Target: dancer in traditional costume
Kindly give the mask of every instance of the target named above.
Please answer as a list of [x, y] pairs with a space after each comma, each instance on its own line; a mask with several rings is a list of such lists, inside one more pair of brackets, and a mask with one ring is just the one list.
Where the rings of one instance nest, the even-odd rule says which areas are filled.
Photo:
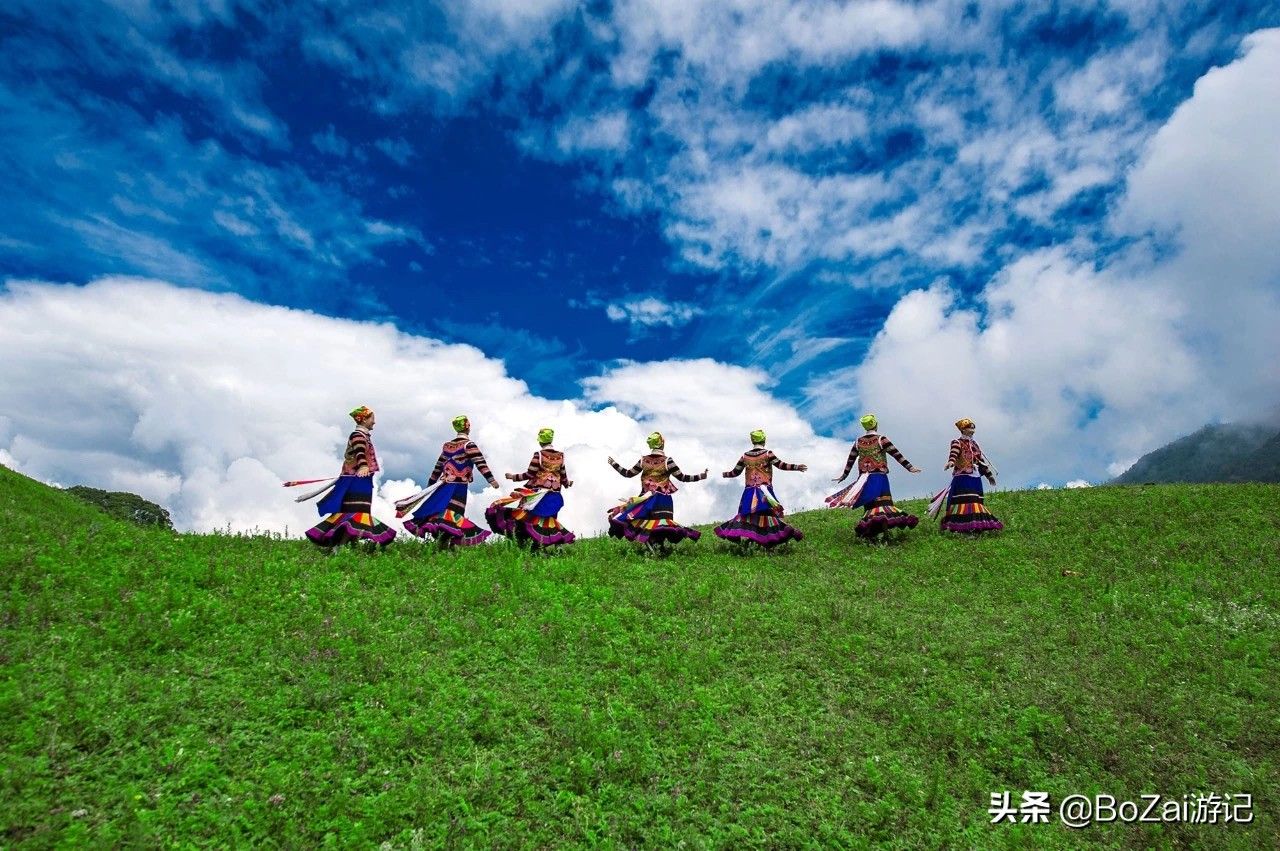
[[297, 499], [302, 501], [324, 495], [317, 507], [324, 520], [306, 532], [308, 538], [321, 547], [334, 547], [349, 541], [365, 540], [384, 546], [394, 539], [397, 532], [372, 516], [373, 476], [380, 469], [370, 434], [376, 422], [374, 412], [364, 405], [350, 412], [356, 426], [348, 440], [340, 476], [327, 482], [320, 489]]
[[697, 530], [679, 525], [674, 521], [672, 495], [678, 490], [671, 479], [688, 483], [707, 479], [708, 471], [691, 476], [682, 472], [676, 462], [663, 453], [665, 442], [662, 434], [655, 432], [646, 438], [652, 453], [641, 457], [631, 468], [622, 468], [611, 456], [607, 461], [617, 472], [626, 477], [641, 476], [641, 490], [638, 496], [627, 499], [608, 511], [610, 535], [631, 540], [643, 544], [675, 544], [685, 539], [697, 540], [701, 533]]
[[396, 504], [398, 518], [413, 511], [412, 517], [404, 522], [405, 529], [418, 537], [433, 535], [442, 546], [468, 546], [482, 543], [492, 533], [477, 526], [464, 516], [473, 470], [478, 470], [492, 488], [498, 489], [499, 484], [492, 474], [480, 449], [469, 437], [470, 421], [465, 415], [459, 415], [451, 421], [457, 437], [445, 442], [424, 490]]
[[486, 520], [493, 531], [521, 541], [529, 541], [536, 547], [573, 543], [575, 535], [560, 524], [557, 516], [564, 503], [560, 488], [571, 487], [573, 483], [568, 476], [563, 453], [553, 448], [554, 430], [544, 427], [538, 433], [539, 450], [535, 451], [525, 472], [505, 475], [508, 480], [529, 482], [526, 486], [518, 487], [508, 496], [494, 501], [486, 511]]
[[726, 478], [734, 478], [746, 471], [745, 486], [740, 502], [738, 513], [734, 518], [716, 527], [715, 533], [718, 537], [743, 543], [753, 542], [767, 548], [792, 540], [801, 540], [804, 534], [783, 521], [784, 508], [774, 493], [772, 485], [773, 469], [804, 472], [808, 465], [783, 462], [772, 451], [765, 448], [766, 436], [764, 430], [755, 430], [749, 435], [753, 448], [742, 455], [733, 469], [722, 474]]
[[930, 516], [938, 515], [945, 500], [945, 513], [940, 524], [940, 530], [967, 534], [1003, 530], [1003, 523], [985, 507], [982, 477], [986, 478], [993, 487], [996, 483], [996, 472], [973, 437], [976, 427], [972, 419], [962, 418], [955, 423], [962, 436], [952, 440], [947, 463], [943, 468], [952, 470], [952, 482], [934, 497], [929, 508]]
[[891, 456], [911, 473], [921, 473], [920, 469], [912, 466], [889, 439], [876, 431], [879, 422], [873, 414], [868, 414], [859, 419], [866, 433], [855, 441], [851, 448], [844, 471], [833, 481], [840, 482], [848, 475], [857, 461], [859, 476], [853, 483], [825, 499], [829, 507], [864, 508], [864, 514], [855, 527], [857, 537], [872, 538], [895, 529], [908, 529], [917, 526], [918, 518], [896, 507], [891, 494], [888, 476], [887, 456]]

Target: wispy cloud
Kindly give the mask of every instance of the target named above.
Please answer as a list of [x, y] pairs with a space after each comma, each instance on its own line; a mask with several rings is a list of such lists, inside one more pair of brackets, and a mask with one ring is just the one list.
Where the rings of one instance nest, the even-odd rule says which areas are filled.
[[687, 324], [704, 311], [700, 308], [691, 304], [676, 302], [668, 302], [651, 296], [607, 304], [604, 310], [609, 319], [615, 322], [626, 322], [646, 328], [661, 327], [675, 328]]
[[314, 147], [321, 152], [339, 158], [346, 157], [351, 147], [347, 140], [338, 135], [331, 123], [323, 133], [312, 134], [311, 141]]
[[[294, 165], [268, 166], [232, 152], [213, 140], [196, 141], [179, 119], [168, 117], [151, 122], [126, 106], [100, 101], [73, 104], [47, 89], [32, 85], [19, 94], [0, 80], [0, 131], [5, 134], [13, 192], [6, 194], [4, 233], [18, 244], [39, 245], [38, 252], [22, 251], [26, 264], [38, 259], [51, 268], [117, 269], [162, 276], [190, 285], [237, 289], [260, 297], [283, 298], [293, 287], [341, 279], [345, 270], [373, 261], [379, 245], [416, 243], [425, 251], [430, 247], [416, 228], [386, 224], [363, 214], [362, 203], [336, 186], [318, 182]], [[98, 138], [96, 128], [106, 124], [117, 131], [110, 139]], [[0, 245], [0, 258], [17, 256]]]
[[385, 138], [375, 141], [375, 147], [391, 160], [402, 167], [408, 164], [413, 155], [413, 149], [409, 142], [402, 138]]

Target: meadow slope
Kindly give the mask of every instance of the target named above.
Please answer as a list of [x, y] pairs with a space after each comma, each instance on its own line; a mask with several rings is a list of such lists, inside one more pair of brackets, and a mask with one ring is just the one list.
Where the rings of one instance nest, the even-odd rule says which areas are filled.
[[[0, 639], [0, 845], [40, 848], [73, 845], [485, 846], [724, 847], [1275, 847], [1280, 833], [1280, 485], [1158, 486], [993, 494], [988, 502], [1009, 528], [998, 538], [946, 538], [927, 520], [901, 543], [870, 547], [853, 539], [851, 512], [812, 512], [792, 518], [808, 537], [787, 551], [742, 558], [710, 536], [662, 560], [610, 539], [589, 539], [558, 555], [531, 555], [508, 543], [445, 554], [402, 537], [384, 554], [344, 551], [328, 559], [304, 541], [169, 532], [132, 526], [0, 467], [0, 572], [5, 588]], [[1054, 824], [990, 824], [991, 793], [1114, 794], [1252, 793], [1252, 825], [1107, 825], [1076, 831]]]

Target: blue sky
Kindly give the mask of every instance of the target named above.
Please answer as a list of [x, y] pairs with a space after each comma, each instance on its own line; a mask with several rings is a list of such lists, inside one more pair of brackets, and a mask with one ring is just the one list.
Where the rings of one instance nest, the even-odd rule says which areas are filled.
[[[80, 283], [105, 272], [146, 275], [340, 316], [387, 318], [406, 328], [479, 345], [542, 393], [620, 358], [705, 357], [781, 370], [782, 393], [801, 403], [812, 379], [860, 357], [898, 296], [945, 276], [964, 292], [978, 290], [1011, 256], [1083, 235], [1109, 250], [1101, 223], [1144, 134], [1159, 126], [1207, 68], [1231, 59], [1243, 35], [1278, 18], [1270, 4], [1200, 4], [1130, 17], [1101, 3], [978, 12], [978, 4], [945, 5], [946, 37], [903, 38], [848, 56], [819, 44], [739, 58], [741, 69], [704, 64], [696, 25], [675, 24], [655, 45], [625, 32], [630, 20], [609, 4], [544, 4], [526, 20], [405, 4], [362, 19], [357, 5], [275, 12], [233, 3], [40, 3], [13, 6], [3, 17], [4, 162], [13, 179], [3, 202], [0, 260], [9, 274]], [[1053, 83], [1129, 48], [1167, 51], [1154, 70], [1137, 74], [1120, 59], [1110, 81], [1127, 89], [1123, 110], [1079, 119], [1053, 102]], [[964, 140], [1023, 128], [1061, 136], [1012, 174], [993, 161], [953, 165]], [[1057, 152], [1099, 169], [1085, 189], [1044, 204], [1063, 163], [1041, 159]], [[761, 188], [773, 210], [738, 213], [716, 194]], [[932, 131], [911, 108], [927, 102], [964, 128], [956, 139]], [[743, 4], [734, 31], [709, 37], [730, 52], [751, 33], [753, 4]], [[811, 225], [772, 233], [773, 219], [808, 201], [816, 206]], [[881, 231], [836, 247], [830, 240], [853, 223]], [[664, 320], [635, 309], [645, 299], [682, 306]], [[636, 53], [645, 67], [621, 81], [610, 66]], [[920, 245], [957, 237], [952, 253], [920, 257]], [[452, 70], [432, 70], [430, 60], [456, 52], [490, 61], [437, 60]], [[860, 178], [884, 183], [842, 189], [833, 182]], [[1095, 142], [1118, 144], [1104, 153], [1071, 150]], [[717, 29], [723, 16], [709, 8], [704, 21]], [[691, 154], [708, 157], [700, 174]]]
[[[541, 397], [588, 400], [584, 385], [626, 362], [707, 361], [765, 372], [772, 395], [793, 407], [818, 433], [847, 438], [862, 407], [884, 407], [865, 379], [892, 313], [945, 288], [945, 317], [969, 316], [978, 334], [1000, 315], [989, 297], [1018, 262], [1048, 253], [1104, 274], [1155, 266], [1182, 251], [1177, 223], [1125, 218], [1132, 174], [1204, 75], [1241, 58], [1249, 35], [1280, 24], [1275, 3], [931, 3], [728, 0], [721, 2], [502, 2], [272, 4], [231, 0], [121, 0], [107, 4], [17, 0], [0, 10], [0, 162], [8, 184], [0, 199], [0, 276], [81, 285], [106, 275], [138, 276], [339, 318], [386, 321], [410, 335], [476, 346]], [[1103, 390], [1064, 386], [1068, 417], [1084, 428], [1109, 408]], [[1150, 431], [1124, 437], [1110, 464], [1161, 436]], [[1216, 401], [1203, 416], [1229, 419], [1239, 411]]]

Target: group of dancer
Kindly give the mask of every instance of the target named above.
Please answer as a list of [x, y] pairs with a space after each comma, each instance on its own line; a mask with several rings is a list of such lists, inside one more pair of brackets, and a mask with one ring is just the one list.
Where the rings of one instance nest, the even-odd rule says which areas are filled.
[[[506, 474], [506, 480], [523, 483], [506, 496], [493, 501], [485, 511], [488, 531], [464, 517], [469, 489], [476, 471], [495, 489], [500, 487], [478, 445], [470, 439], [470, 419], [460, 414], [451, 422], [457, 436], [445, 443], [424, 489], [394, 504], [407, 532], [449, 546], [475, 546], [495, 532], [539, 548], [573, 543], [576, 536], [559, 522], [563, 489], [572, 487], [563, 452], [553, 448], [554, 430], [544, 427], [537, 434], [538, 446], [524, 472]], [[393, 540], [397, 532], [372, 515], [373, 476], [379, 469], [371, 434], [377, 419], [373, 411], [363, 405], [349, 413], [356, 425], [349, 437], [340, 475], [296, 499], [300, 502], [319, 497], [318, 509], [323, 519], [305, 534], [323, 548], [361, 540], [384, 546]], [[665, 547], [700, 538], [700, 531], [675, 522], [673, 499], [678, 482], [689, 483], [705, 480], [709, 471], [688, 475], [665, 453], [665, 438], [656, 431], [646, 438], [650, 452], [625, 469], [610, 456], [608, 463], [625, 478], [640, 477], [640, 492], [608, 510], [609, 535], [646, 545]], [[834, 481], [843, 482], [857, 465], [857, 479], [824, 500], [832, 508], [863, 508], [864, 514], [854, 527], [857, 537], [873, 539], [918, 525], [918, 518], [896, 507], [890, 491], [887, 460], [890, 456], [911, 473], [920, 473], [878, 428], [877, 418], [869, 413], [860, 419], [865, 433], [853, 443], [844, 470]], [[805, 472], [808, 465], [785, 463], [766, 447], [766, 432], [757, 429], [750, 434], [751, 447], [723, 477], [746, 475], [737, 515], [714, 529], [718, 538], [769, 548], [804, 536], [784, 521], [784, 509], [773, 489], [774, 470]], [[976, 425], [966, 417], [955, 424], [961, 436], [952, 441], [945, 469], [952, 471], [951, 483], [931, 499], [930, 517], [942, 513], [941, 530], [968, 534], [1002, 530], [1003, 524], [985, 507], [982, 479], [996, 484], [996, 472], [973, 437]], [[286, 481], [286, 487], [317, 483], [322, 480]]]

